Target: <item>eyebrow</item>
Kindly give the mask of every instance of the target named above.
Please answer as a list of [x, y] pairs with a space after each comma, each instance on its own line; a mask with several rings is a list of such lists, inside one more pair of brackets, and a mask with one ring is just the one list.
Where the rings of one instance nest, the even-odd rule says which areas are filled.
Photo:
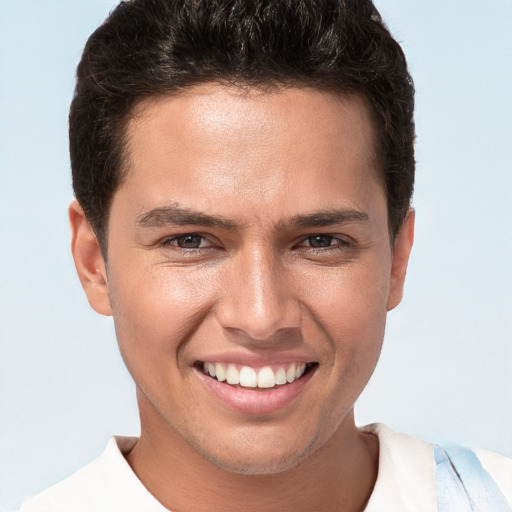
[[168, 225], [180, 226], [193, 225], [225, 229], [229, 231], [234, 231], [240, 227], [238, 223], [232, 221], [221, 216], [214, 216], [200, 212], [195, 211], [175, 205], [168, 205], [170, 206], [159, 207], [151, 210], [141, 215], [137, 219], [137, 224], [142, 227], [149, 228], [153, 228], [162, 227]]
[[[241, 229], [244, 225], [221, 216], [207, 214], [182, 207], [177, 204], [155, 208], [137, 217], [137, 225], [146, 228], [156, 228], [170, 225], [179, 226], [185, 226], [190, 225], [223, 229], [229, 231], [235, 231]], [[285, 231], [291, 229], [319, 228], [355, 222], [364, 223], [369, 221], [369, 215], [361, 210], [342, 208], [317, 211], [309, 214], [296, 215], [287, 220], [279, 221], [276, 226], [278, 231]]]
[[295, 216], [288, 220], [278, 223], [278, 230], [285, 230], [291, 228], [299, 228], [303, 229], [310, 228], [319, 228], [355, 222], [358, 223], [365, 223], [369, 222], [369, 218], [368, 214], [362, 211], [354, 209], [343, 209], [336, 209], [324, 210], [307, 214]]

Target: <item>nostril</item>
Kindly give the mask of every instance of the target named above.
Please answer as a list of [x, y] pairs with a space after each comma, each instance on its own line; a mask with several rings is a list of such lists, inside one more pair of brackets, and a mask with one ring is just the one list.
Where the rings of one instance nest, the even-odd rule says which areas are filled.
[[302, 309], [298, 299], [295, 295], [295, 283], [291, 276], [276, 257], [274, 249], [268, 244], [263, 245], [259, 243], [246, 247], [241, 251], [225, 276], [223, 296], [216, 306], [218, 320], [224, 328], [234, 330], [243, 331], [246, 337], [260, 341], [268, 341], [275, 333], [284, 329], [296, 329], [302, 326]]
[[254, 304], [245, 305], [241, 302], [234, 301], [230, 303], [223, 303], [217, 310], [217, 319], [222, 327], [249, 339], [260, 342], [271, 342], [282, 337], [283, 333], [295, 330], [299, 330], [302, 326], [302, 311], [299, 305], [290, 303], [283, 305], [274, 305], [272, 308]]

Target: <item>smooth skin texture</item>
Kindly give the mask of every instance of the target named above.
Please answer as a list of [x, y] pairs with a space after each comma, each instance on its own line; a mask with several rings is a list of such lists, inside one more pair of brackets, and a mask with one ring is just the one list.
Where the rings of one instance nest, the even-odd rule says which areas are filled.
[[[136, 384], [141, 420], [141, 438], [126, 460], [153, 495], [173, 511], [239, 510], [252, 511], [321, 510], [362, 511], [372, 491], [378, 469], [378, 446], [375, 437], [356, 432], [352, 407], [372, 374], [380, 353], [387, 312], [399, 304], [413, 238], [414, 214], [410, 212], [392, 247], [388, 230], [386, 200], [376, 161], [371, 121], [365, 103], [356, 97], [340, 97], [306, 88], [262, 93], [207, 83], [174, 97], [152, 98], [139, 105], [128, 127], [129, 170], [126, 180], [113, 196], [108, 227], [108, 265], [104, 261], [96, 239], [78, 203], [71, 204], [72, 247], [77, 270], [91, 306], [102, 315], [113, 315], [121, 354]], [[251, 414], [225, 405], [205, 383], [198, 361], [223, 361], [227, 358], [260, 361], [305, 360], [315, 364], [299, 394], [284, 406], [269, 414]]]

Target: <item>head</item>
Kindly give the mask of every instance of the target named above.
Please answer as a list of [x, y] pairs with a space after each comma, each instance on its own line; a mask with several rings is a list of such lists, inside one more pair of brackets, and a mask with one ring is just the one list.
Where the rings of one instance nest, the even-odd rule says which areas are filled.
[[74, 192], [99, 240], [106, 258], [108, 241], [107, 226], [112, 197], [127, 175], [126, 129], [138, 103], [152, 97], [177, 95], [194, 86], [206, 83], [217, 83], [245, 89], [270, 90], [292, 88], [310, 88], [342, 96], [357, 95], [365, 102], [371, 116], [380, 177], [386, 192], [390, 236], [395, 236], [409, 210], [414, 180], [414, 90], [402, 50], [385, 27], [377, 10], [370, 0], [290, 0], [247, 2], [241, 0], [209, 1], [132, 0], [122, 2], [90, 37], [78, 68], [76, 90], [70, 113], [70, 148]]
[[271, 1], [267, 2], [134, 0], [122, 3], [88, 41], [78, 72], [77, 92], [69, 115], [74, 190], [79, 203], [71, 208], [74, 257], [90, 303], [97, 312], [113, 315], [121, 353], [137, 385], [143, 436], [152, 435], [150, 446], [181, 453], [184, 460], [205, 460], [229, 471], [253, 474], [286, 472], [333, 443], [347, 443], [353, 405], [373, 371], [380, 351], [387, 312], [399, 303], [412, 239], [412, 215], [408, 214], [413, 180], [413, 91], [402, 52], [383, 25], [372, 3], [363, 1]]

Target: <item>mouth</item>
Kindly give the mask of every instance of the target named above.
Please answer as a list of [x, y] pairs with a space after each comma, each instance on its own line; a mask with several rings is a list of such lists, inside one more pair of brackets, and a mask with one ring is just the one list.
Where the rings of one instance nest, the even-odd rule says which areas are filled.
[[303, 402], [297, 402], [300, 396], [308, 396], [305, 391], [319, 366], [318, 362], [309, 362], [302, 360], [275, 361], [271, 363], [266, 361], [249, 361], [246, 356], [243, 361], [233, 360], [233, 355], [229, 355], [229, 360], [199, 360], [195, 362], [194, 367], [197, 375], [217, 402], [239, 414], [261, 417], [287, 410], [295, 404]]
[[258, 367], [229, 363], [201, 361], [197, 361], [195, 365], [206, 376], [221, 383], [227, 384], [233, 387], [238, 388], [270, 390], [287, 386], [303, 378], [313, 372], [319, 364], [315, 362], [294, 362]]

